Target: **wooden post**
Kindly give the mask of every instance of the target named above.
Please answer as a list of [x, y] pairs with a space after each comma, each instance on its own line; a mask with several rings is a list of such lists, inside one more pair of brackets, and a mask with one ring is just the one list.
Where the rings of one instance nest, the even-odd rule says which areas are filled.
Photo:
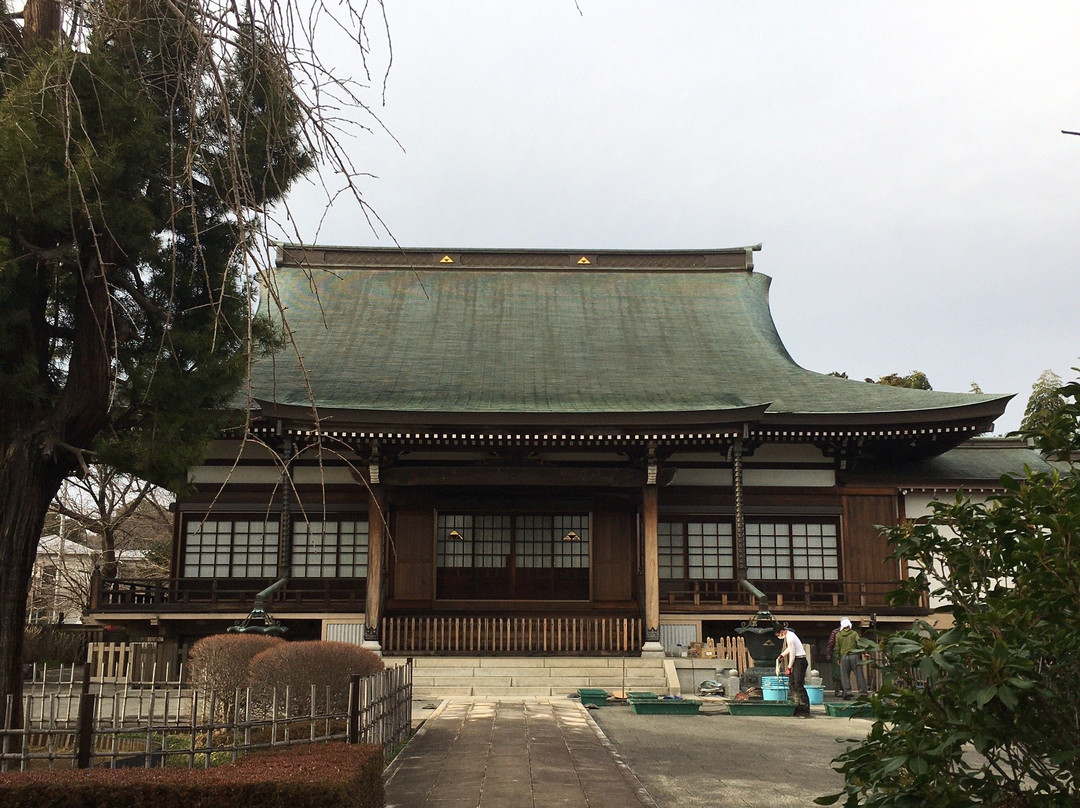
[[642, 656], [662, 656], [664, 651], [659, 634], [659, 570], [658, 547], [658, 487], [654, 484], [647, 484], [643, 490], [643, 528], [645, 567], [645, 640], [642, 650]]
[[746, 527], [744, 501], [743, 476], [743, 447], [741, 438], [736, 438], [732, 448], [732, 484], [735, 501], [735, 560], [736, 576], [738, 581], [745, 580], [747, 575], [746, 536]]
[[347, 743], [356, 744], [360, 742], [360, 708], [361, 674], [351, 674], [350, 679], [348, 701], [347, 736]]
[[91, 764], [94, 740], [94, 719], [96, 695], [84, 691], [79, 698], [79, 704], [76, 734], [76, 765], [78, 769], [89, 769]]
[[364, 647], [381, 652], [382, 647], [379, 641], [379, 627], [382, 614], [384, 523], [383, 513], [379, 500], [380, 485], [372, 484], [368, 490], [368, 550], [367, 583], [365, 611]]

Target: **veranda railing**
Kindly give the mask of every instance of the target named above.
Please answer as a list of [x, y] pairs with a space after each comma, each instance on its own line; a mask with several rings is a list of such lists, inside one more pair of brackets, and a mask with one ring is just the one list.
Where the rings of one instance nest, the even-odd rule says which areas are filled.
[[589, 654], [633, 654], [640, 650], [643, 639], [643, 624], [641, 618], [602, 617], [489, 617], [473, 616], [385, 617], [382, 622], [383, 649], [392, 654], [532, 654], [536, 653]]
[[289, 689], [262, 694], [249, 689], [226, 695], [202, 692], [179, 686], [139, 690], [101, 687], [98, 692], [69, 693], [65, 687], [43, 695], [36, 687], [18, 702], [9, 696], [0, 719], [0, 771], [63, 767], [150, 767], [163, 766], [206, 767], [261, 748], [334, 740], [381, 744], [387, 761], [408, 737], [411, 728], [412, 661], [366, 677], [353, 676], [346, 700], [316, 688], [299, 695]]

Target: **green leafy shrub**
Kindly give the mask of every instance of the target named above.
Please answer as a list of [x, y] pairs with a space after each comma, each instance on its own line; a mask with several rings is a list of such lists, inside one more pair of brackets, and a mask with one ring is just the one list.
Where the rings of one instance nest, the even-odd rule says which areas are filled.
[[205, 770], [149, 769], [111, 769], [63, 770], [0, 774], [0, 804], [7, 808], [69, 808], [75, 804], [84, 808], [192, 808], [196, 806], [228, 806], [232, 808], [264, 808], [287, 805], [291, 808], [381, 808], [386, 804], [382, 780], [383, 756], [381, 745], [331, 743], [306, 745], [250, 754], [234, 762]]
[[321, 709], [327, 706], [327, 698], [331, 709], [342, 710], [346, 709], [350, 676], [356, 674], [366, 676], [385, 669], [381, 658], [371, 651], [350, 643], [323, 641], [302, 642], [282, 642], [260, 653], [252, 660], [249, 669], [249, 678], [253, 691], [258, 694], [260, 702], [265, 705], [272, 691], [277, 690], [279, 710], [283, 705], [286, 688], [289, 692], [289, 712], [294, 716], [309, 712], [312, 706], [311, 697], [312, 685], [316, 690], [316, 706]]
[[888, 808], [992, 806], [1027, 808], [1080, 805], [1080, 554], [1080, 439], [1080, 383], [1059, 390], [1065, 403], [1040, 430], [1025, 432], [1048, 458], [1062, 458], [1057, 469], [1001, 478], [1002, 492], [981, 503], [960, 492], [954, 501], [933, 503], [931, 518], [885, 530], [897, 559], [913, 562], [918, 570], [892, 597], [900, 603], [915, 603], [927, 593], [948, 603], [954, 625], [944, 629], [921, 621], [909, 630], [896, 632], [882, 642], [884, 684], [871, 700], [876, 720], [867, 738], [835, 759], [835, 768], [845, 776], [842, 792], [817, 799], [817, 804]]

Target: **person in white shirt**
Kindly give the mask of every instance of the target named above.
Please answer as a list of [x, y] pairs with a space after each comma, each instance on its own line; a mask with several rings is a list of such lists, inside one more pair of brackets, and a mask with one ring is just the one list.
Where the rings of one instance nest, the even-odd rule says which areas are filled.
[[782, 625], [778, 625], [775, 630], [775, 636], [783, 641], [783, 646], [778, 658], [783, 659], [783, 664], [789, 679], [788, 685], [789, 693], [796, 701], [795, 716], [801, 718], [809, 718], [810, 714], [808, 693], [805, 688], [805, 679], [808, 664], [804, 647], [800, 639], [794, 631]]

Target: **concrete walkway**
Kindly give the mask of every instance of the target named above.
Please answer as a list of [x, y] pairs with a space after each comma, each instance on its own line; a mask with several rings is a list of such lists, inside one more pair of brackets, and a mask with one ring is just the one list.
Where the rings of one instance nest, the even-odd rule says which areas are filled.
[[705, 702], [698, 716], [635, 716], [625, 704], [588, 710], [572, 699], [527, 700], [455, 700], [442, 702], [388, 769], [385, 777], [387, 808], [735, 808], [811, 806], [816, 797], [840, 790], [842, 779], [829, 764], [856, 737], [864, 737], [871, 725], [866, 719], [828, 718], [821, 706], [814, 707], [813, 719], [731, 716], [721, 701]]
[[654, 803], [579, 702], [538, 699], [534, 701], [443, 701], [391, 765], [385, 775], [387, 808], [656, 808]]
[[868, 719], [828, 718], [822, 705], [813, 707], [810, 721], [788, 717], [732, 716], [721, 705], [705, 703], [699, 716], [638, 716], [625, 707], [604, 707], [594, 713], [598, 725], [659, 806], [666, 808], [788, 808], [812, 806], [815, 798], [841, 790], [843, 777], [832, 769], [830, 762], [850, 745], [849, 738], [865, 737], [873, 723]]

